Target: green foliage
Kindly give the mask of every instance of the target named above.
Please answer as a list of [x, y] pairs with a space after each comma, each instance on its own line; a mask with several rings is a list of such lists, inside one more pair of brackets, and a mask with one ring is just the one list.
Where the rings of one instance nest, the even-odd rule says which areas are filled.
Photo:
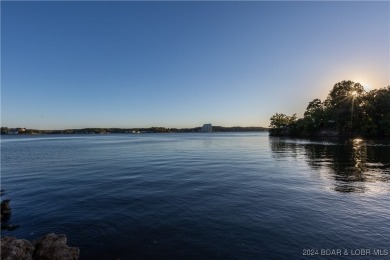
[[340, 133], [345, 135], [350, 134], [352, 130], [358, 130], [353, 126], [358, 124], [357, 119], [361, 119], [362, 113], [363, 115], [362, 104], [363, 100], [366, 93], [363, 87], [359, 83], [355, 83], [351, 81], [341, 81], [343, 82], [336, 83], [325, 101], [325, 108], [329, 117], [329, 119], [335, 122], [334, 128]]
[[380, 89], [371, 91], [367, 93], [361, 85], [361, 84], [350, 81], [342, 81], [335, 84], [324, 103], [319, 99], [315, 99], [308, 104], [303, 118], [297, 120], [282, 114], [277, 113], [271, 117], [270, 134], [281, 135], [355, 135], [390, 136], [390, 86]]
[[362, 87], [360, 83], [355, 83], [351, 81], [343, 81], [336, 83], [325, 101], [325, 106], [328, 108], [336, 108], [342, 106], [346, 106], [348, 102], [345, 102], [352, 99], [352, 95], [354, 91], [356, 95], [356, 97], [358, 97], [362, 96], [365, 92], [364, 88]]
[[370, 132], [379, 135], [386, 136], [390, 136], [390, 85], [385, 88], [370, 91], [366, 96], [364, 106], [365, 104], [365, 117], [368, 121], [368, 125], [367, 127]]
[[279, 114], [277, 113], [271, 117], [270, 120], [271, 120], [270, 127], [273, 128], [282, 128], [287, 126], [292, 123], [296, 121], [297, 117], [296, 118], [296, 114], [291, 115], [293, 116], [288, 116], [284, 114]]
[[281, 114], [277, 113], [271, 117], [270, 120], [271, 121], [270, 126], [271, 127], [269, 130], [272, 136], [273, 135], [284, 135], [292, 130], [287, 128], [289, 128], [294, 125], [297, 119], [296, 113], [291, 116], [288, 116], [284, 114]]
[[313, 101], [309, 102], [309, 105], [308, 105], [304, 114], [304, 118], [303, 120], [299, 122], [305, 129], [313, 130], [323, 126], [325, 122], [325, 114], [324, 105], [321, 101], [320, 99], [314, 99]]

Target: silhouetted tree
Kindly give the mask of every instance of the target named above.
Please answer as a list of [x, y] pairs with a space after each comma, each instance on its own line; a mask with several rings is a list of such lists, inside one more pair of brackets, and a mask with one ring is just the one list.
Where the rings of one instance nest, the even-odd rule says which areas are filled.
[[390, 85], [386, 88], [370, 91], [368, 94], [364, 89], [361, 84], [350, 81], [342, 81], [335, 84], [324, 103], [319, 99], [315, 99], [308, 104], [303, 118], [297, 119], [295, 114], [291, 117], [277, 113], [271, 117], [270, 132], [271, 135], [316, 135], [320, 133], [336, 133], [339, 135], [347, 135], [351, 134], [368, 135], [390, 136]]
[[271, 117], [270, 120], [271, 120], [270, 127], [273, 128], [280, 128], [285, 127], [297, 120], [296, 114], [291, 115], [293, 116], [288, 116], [284, 114], [282, 114], [277, 113]]
[[333, 121], [335, 125], [337, 130], [342, 133], [346, 133], [354, 129], [352, 124], [355, 120], [355, 124], [358, 124], [354, 118], [360, 118], [362, 111], [360, 105], [365, 92], [364, 88], [358, 83], [355, 83], [351, 81], [342, 81], [335, 84], [324, 103], [329, 120]]
[[365, 119], [367, 127], [367, 131], [368, 131], [372, 134], [376, 134], [381, 135], [390, 136], [390, 85], [385, 88], [371, 91], [366, 95], [364, 102], [365, 112]]
[[323, 125], [325, 119], [324, 116], [324, 106], [320, 99], [317, 98], [310, 102], [309, 103], [304, 114], [305, 122], [306, 127], [312, 129], [318, 128], [319, 127]]

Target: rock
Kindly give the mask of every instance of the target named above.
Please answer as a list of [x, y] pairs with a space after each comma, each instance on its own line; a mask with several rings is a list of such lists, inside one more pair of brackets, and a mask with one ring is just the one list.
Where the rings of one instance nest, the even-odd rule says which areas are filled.
[[32, 260], [32, 255], [34, 250], [34, 246], [27, 240], [23, 239], [17, 239], [14, 237], [4, 237], [2, 238], [1, 239], [1, 259], [4, 260], [14, 260], [18, 259], [23, 260]]
[[11, 209], [10, 205], [10, 201], [11, 200], [7, 199], [3, 201], [1, 201], [1, 230], [6, 230], [11, 231], [19, 227], [19, 225], [15, 225], [11, 224], [8, 223], [11, 217], [12, 210]]
[[79, 258], [79, 254], [80, 252], [78, 248], [74, 247], [70, 247], [66, 245], [67, 240], [66, 236], [62, 234], [58, 235], [51, 233], [45, 236], [39, 240], [35, 243], [35, 249], [33, 255], [33, 259], [46, 260], [75, 260]]
[[66, 236], [62, 234], [58, 235], [51, 233], [33, 243], [23, 239], [18, 239], [11, 237], [6, 236], [1, 238], [1, 259], [4, 260], [78, 260], [80, 251], [77, 247], [70, 247], [66, 245], [67, 240]]
[[5, 230], [12, 231], [18, 228], [20, 226], [18, 225], [11, 224], [5, 223], [1, 223], [1, 230]]
[[1, 201], [1, 215], [8, 214], [12, 213], [11, 212], [10, 201], [11, 200], [7, 199], [3, 201]]
[[1, 201], [1, 215], [8, 214], [10, 214], [11, 213], [10, 200], [8, 199]]

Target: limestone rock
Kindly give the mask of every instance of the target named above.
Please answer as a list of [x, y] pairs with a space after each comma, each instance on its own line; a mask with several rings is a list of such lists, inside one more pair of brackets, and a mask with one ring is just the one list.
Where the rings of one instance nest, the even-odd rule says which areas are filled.
[[4, 260], [78, 260], [80, 251], [78, 247], [70, 247], [66, 245], [67, 239], [65, 235], [58, 235], [51, 233], [38, 240], [33, 243], [27, 240], [23, 239], [17, 239], [13, 237], [6, 236], [1, 238], [1, 259]]
[[1, 259], [4, 260], [32, 260], [32, 255], [34, 250], [34, 246], [27, 240], [23, 239], [17, 239], [14, 237], [5, 237], [1, 238]]
[[66, 236], [62, 234], [58, 235], [51, 233], [38, 240], [35, 244], [35, 250], [33, 254], [33, 259], [46, 260], [78, 260], [80, 252], [78, 248], [74, 247], [70, 247], [66, 245], [67, 240]]

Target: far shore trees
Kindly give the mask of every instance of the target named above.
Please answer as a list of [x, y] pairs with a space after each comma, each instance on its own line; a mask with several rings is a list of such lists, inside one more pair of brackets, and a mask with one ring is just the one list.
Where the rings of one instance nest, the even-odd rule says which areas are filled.
[[350, 81], [343, 81], [336, 83], [324, 102], [317, 98], [310, 102], [307, 107], [303, 118], [297, 119], [294, 113], [291, 117], [277, 113], [270, 118], [270, 135], [314, 136], [324, 136], [328, 135], [337, 136], [350, 136], [354, 135], [371, 136], [390, 136], [390, 86], [366, 92], [361, 84]]

